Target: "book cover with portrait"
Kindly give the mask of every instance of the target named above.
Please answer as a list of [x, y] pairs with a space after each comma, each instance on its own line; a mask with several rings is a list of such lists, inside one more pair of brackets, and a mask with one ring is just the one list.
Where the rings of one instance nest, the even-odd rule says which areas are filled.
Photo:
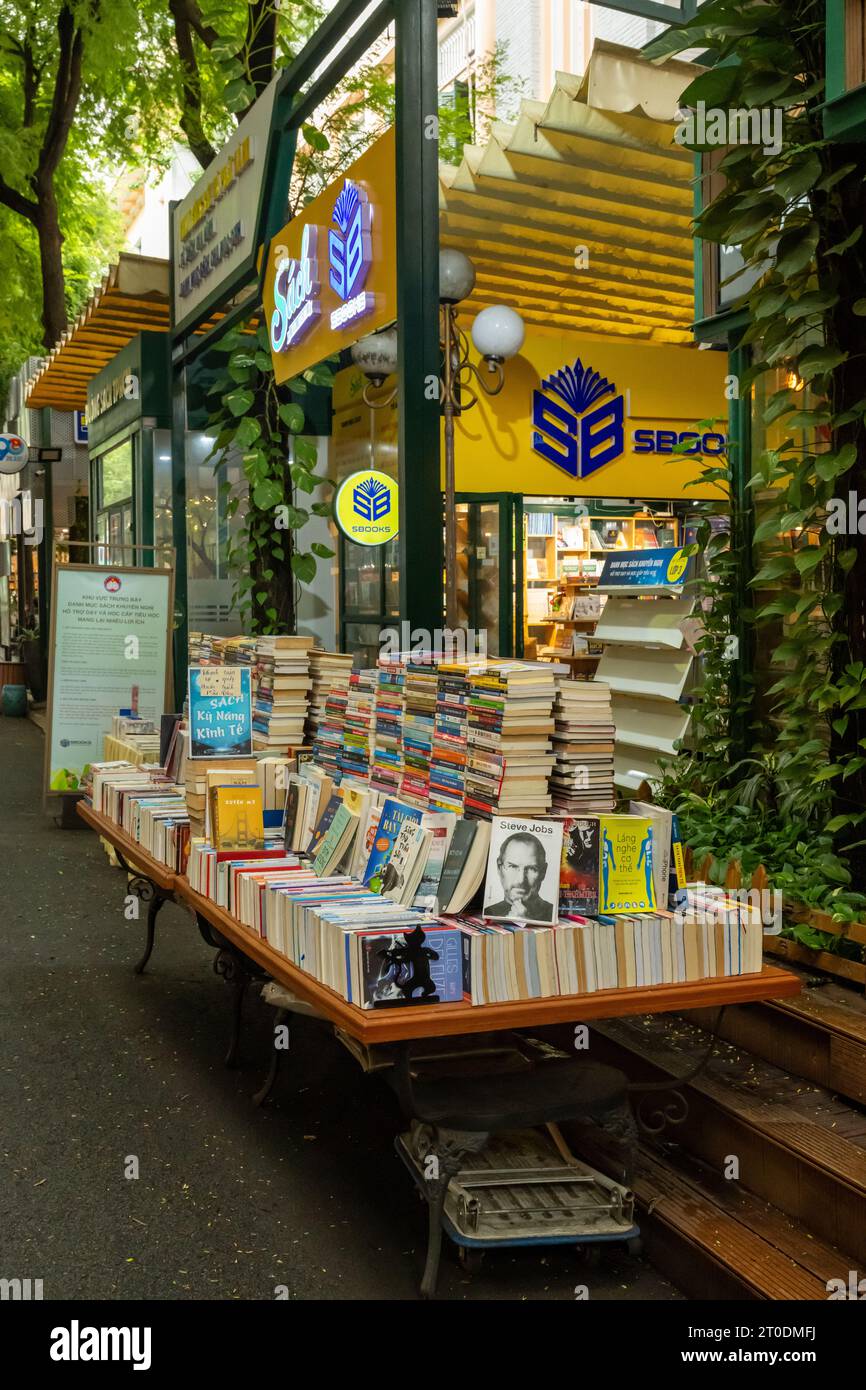
[[559, 879], [563, 837], [562, 821], [493, 816], [491, 826], [491, 836], [482, 913], [484, 918], [547, 925], [558, 921], [559, 901]]
[[569, 816], [563, 819], [563, 839], [560, 870], [560, 911], [594, 916], [598, 912], [600, 855], [599, 848], [599, 816]]

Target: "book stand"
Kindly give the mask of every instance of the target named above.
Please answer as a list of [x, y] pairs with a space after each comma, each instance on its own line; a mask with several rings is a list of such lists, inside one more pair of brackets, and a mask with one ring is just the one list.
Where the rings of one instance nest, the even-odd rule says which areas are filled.
[[[628, 1183], [637, 1132], [629, 1101], [630, 1092], [649, 1088], [630, 1085], [623, 1073], [614, 1068], [563, 1054], [521, 1071], [468, 1067], [448, 1075], [427, 1074], [413, 1065], [409, 1040], [459, 1039], [456, 1057], [483, 1053], [483, 1039], [468, 1035], [512, 1033], [515, 1029], [650, 1012], [669, 1012], [792, 996], [802, 988], [798, 978], [777, 967], [765, 965], [760, 973], [671, 985], [600, 991], [590, 994], [477, 1006], [466, 1004], [422, 1004], [385, 1010], [362, 1010], [303, 972], [222, 908], [194, 891], [187, 879], [155, 861], [113, 823], [81, 801], [75, 809], [82, 819], [115, 847], [121, 866], [131, 874], [133, 891], [148, 905], [146, 949], [134, 970], [141, 974], [153, 949], [156, 917], [164, 902], [172, 900], [191, 912], [206, 943], [216, 950], [214, 971], [235, 988], [227, 1066], [237, 1062], [242, 1003], [250, 981], [270, 981], [279, 1021], [294, 1007], [328, 1022], [363, 1064], [377, 1053], [386, 1055], [383, 1064], [410, 1120], [430, 1135], [423, 1162], [432, 1159], [422, 1190], [429, 1207], [428, 1251], [421, 1291], [427, 1298], [435, 1292], [441, 1247], [442, 1219], [447, 1190], [465, 1155], [482, 1150], [493, 1133], [572, 1121], [593, 1120], [626, 1147], [625, 1176]], [[715, 1042], [686, 1078], [658, 1087], [674, 1094], [687, 1114], [688, 1105], [678, 1087], [693, 1078], [709, 1059]], [[274, 1049], [269, 1075], [255, 1099], [261, 1105], [271, 1092], [279, 1060]]]

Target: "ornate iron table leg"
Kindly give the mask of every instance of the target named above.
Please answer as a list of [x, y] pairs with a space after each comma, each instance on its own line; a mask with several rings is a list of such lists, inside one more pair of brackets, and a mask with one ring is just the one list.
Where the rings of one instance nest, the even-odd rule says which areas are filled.
[[253, 1097], [253, 1104], [258, 1107], [263, 1106], [268, 1100], [277, 1078], [281, 1056], [281, 1050], [276, 1047], [276, 1037], [277, 1029], [284, 1024], [286, 1019], [289, 1015], [289, 1010], [280, 1007], [276, 1013], [273, 1028], [274, 1037], [272, 1043], [272, 1053], [270, 1067], [265, 1081], [260, 1089]]
[[214, 961], [213, 971], [234, 987], [231, 1028], [229, 1044], [225, 1059], [225, 1067], [234, 1068], [238, 1062], [243, 1000], [250, 977], [239, 954], [231, 950], [220, 949]]
[[148, 904], [146, 941], [143, 955], [134, 967], [134, 973], [139, 974], [143, 973], [153, 951], [155, 936], [156, 917], [166, 901], [171, 900], [171, 894], [166, 894], [150, 879], [128, 865], [119, 851], [115, 851], [119, 864], [128, 874], [128, 890], [142, 902]]
[[[718, 1032], [727, 1006], [721, 1006], [710, 1031], [710, 1042], [697, 1064], [683, 1075], [657, 1082], [633, 1083], [629, 1084], [629, 1093], [639, 1096], [635, 1108], [637, 1123], [643, 1132], [652, 1136], [661, 1134], [668, 1125], [675, 1126], [685, 1123], [689, 1114], [689, 1104], [683, 1088], [696, 1079], [709, 1063], [714, 1053], [718, 1040]], [[666, 1103], [658, 1102], [650, 1109], [646, 1102], [652, 1103], [652, 1096], [666, 1093], [671, 1097]]]

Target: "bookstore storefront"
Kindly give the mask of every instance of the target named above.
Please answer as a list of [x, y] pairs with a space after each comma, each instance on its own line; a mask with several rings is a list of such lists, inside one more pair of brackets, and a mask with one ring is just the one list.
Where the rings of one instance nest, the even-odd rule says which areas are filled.
[[167, 334], [142, 331], [87, 384], [88, 449], [90, 460], [90, 525], [95, 563], [123, 565], [161, 564], [172, 545], [172, 479]]
[[694, 539], [697, 502], [717, 499], [721, 513], [727, 512], [727, 492], [715, 482], [699, 480], [703, 469], [726, 465], [727, 441], [724, 355], [667, 345], [629, 344], [587, 335], [532, 332], [508, 367], [503, 391], [457, 419], [456, 443], [461, 615], [470, 627], [486, 630], [490, 650], [496, 653], [570, 659], [575, 675], [592, 675], [597, 661], [587, 640], [601, 608], [592, 595], [607, 553], [681, 546]]

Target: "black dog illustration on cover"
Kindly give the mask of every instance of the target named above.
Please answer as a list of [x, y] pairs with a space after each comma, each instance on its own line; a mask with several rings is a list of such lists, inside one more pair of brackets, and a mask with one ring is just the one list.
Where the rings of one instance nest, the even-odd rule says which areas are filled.
[[[430, 972], [430, 962], [439, 959], [439, 953], [425, 944], [425, 934], [420, 925], [410, 932], [404, 933], [402, 941], [377, 952], [383, 963], [380, 973], [373, 990], [374, 1005], [379, 1007], [394, 1003], [423, 1002], [438, 1002], [435, 985]], [[413, 995], [420, 990], [420, 996], [414, 1000]]]

